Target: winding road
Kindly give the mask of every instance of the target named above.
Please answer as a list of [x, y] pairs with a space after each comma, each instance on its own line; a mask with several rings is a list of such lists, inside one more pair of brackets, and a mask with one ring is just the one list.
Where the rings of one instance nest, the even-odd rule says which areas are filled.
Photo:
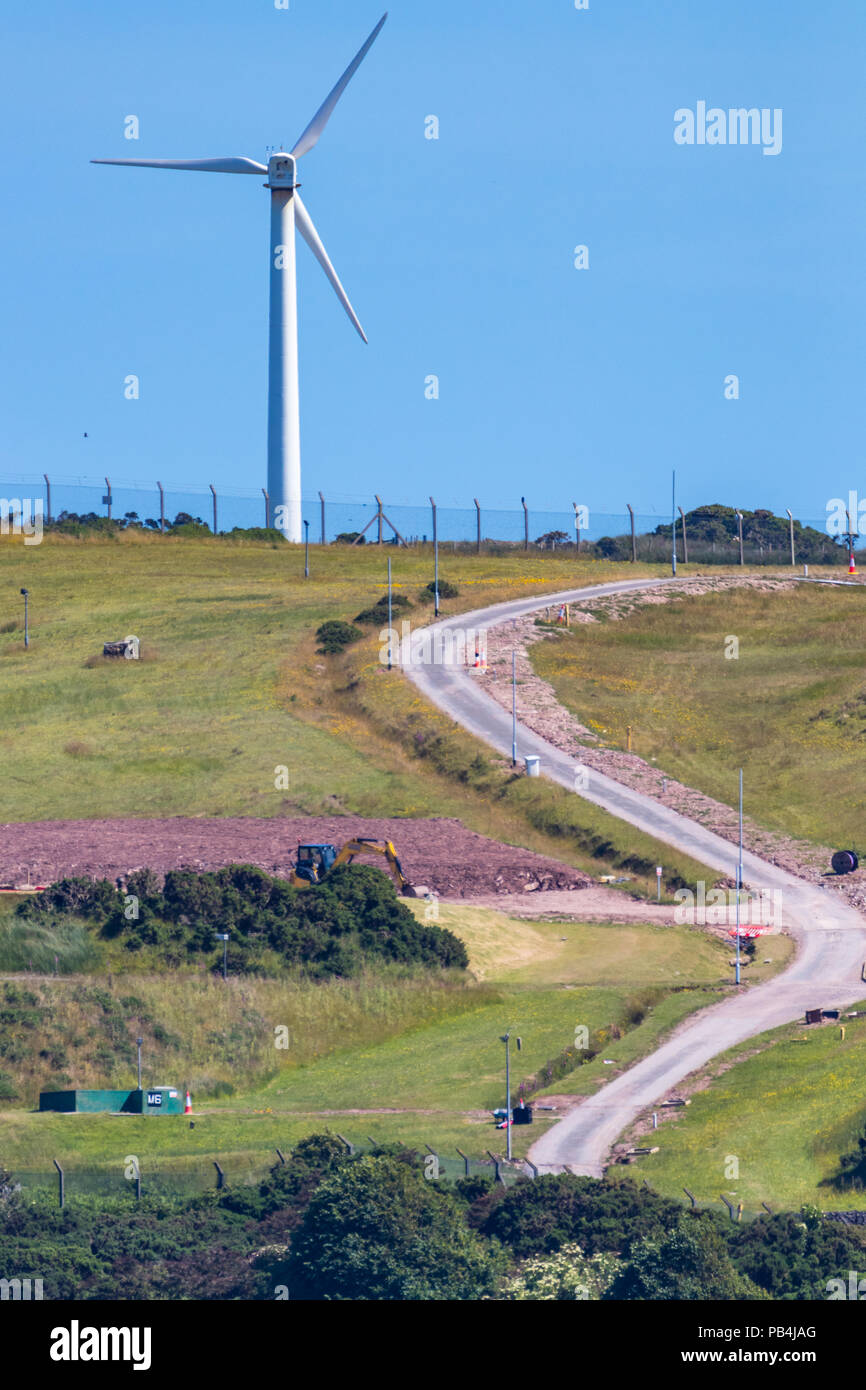
[[[791, 966], [766, 984], [743, 990], [686, 1021], [650, 1055], [573, 1108], [534, 1144], [529, 1157], [539, 1168], [601, 1176], [607, 1155], [623, 1130], [687, 1076], [716, 1055], [754, 1035], [803, 1016], [807, 1008], [849, 1006], [866, 996], [861, 970], [866, 956], [866, 924], [858, 912], [835, 895], [744, 851], [744, 881], [754, 889], [781, 889], [784, 920], [799, 949]], [[591, 769], [584, 769], [576, 791], [577, 761], [518, 723], [519, 756], [539, 755], [543, 775], [724, 875], [735, 877], [737, 850], [730, 842], [649, 797]], [[512, 719], [462, 666], [440, 664], [423, 653], [403, 669], [428, 699], [479, 739], [510, 758], [512, 743]], [[432, 635], [487, 630], [549, 605], [679, 584], [676, 579], [635, 579], [514, 600], [446, 619], [425, 630]]]

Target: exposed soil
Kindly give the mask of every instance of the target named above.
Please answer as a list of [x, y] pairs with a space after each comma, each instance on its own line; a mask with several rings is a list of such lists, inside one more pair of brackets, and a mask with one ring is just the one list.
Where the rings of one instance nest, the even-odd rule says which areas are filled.
[[[537, 611], [487, 630], [487, 669], [470, 671], [501, 706], [511, 711], [511, 650], [516, 650], [518, 715], [520, 722], [559, 749], [573, 755], [577, 763], [600, 772], [664, 804], [736, 844], [738, 839], [738, 811], [680, 782], [633, 753], [598, 746], [601, 740], [558, 702], [553, 687], [534, 672], [527, 649], [537, 641], [551, 638], [551, 629], [536, 626], [537, 617], [548, 615], [555, 622], [560, 609], [541, 605]], [[843, 895], [855, 908], [866, 910], [866, 868], [841, 878], [827, 872], [833, 850], [772, 832], [744, 818], [744, 845], [748, 850], [795, 875]], [[571, 625], [599, 621], [598, 613], [608, 622], [625, 618], [641, 606], [677, 602], [683, 598], [742, 586], [765, 590], [792, 589], [795, 581], [753, 577], [701, 577], [684, 583], [675, 590], [643, 591], [573, 602], [568, 606]]]
[[[592, 880], [578, 870], [527, 850], [506, 845], [468, 830], [457, 819], [369, 819], [346, 817], [299, 819], [230, 819], [174, 818], [159, 820], [56, 821], [0, 825], [0, 885], [46, 884], [69, 875], [116, 878], [146, 866], [159, 874], [176, 867], [210, 871], [234, 862], [250, 863], [278, 876], [287, 876], [294, 862], [298, 842], [343, 844], [348, 838], [367, 837], [392, 840], [409, 881], [450, 899], [544, 891], [571, 892], [585, 888]], [[378, 855], [359, 860], [379, 866]]]
[[676, 921], [674, 905], [657, 903], [634, 897], [611, 888], [594, 885], [583, 890], [578, 899], [563, 891], [538, 891], [529, 896], [521, 894], [483, 894], [473, 898], [472, 906], [494, 908], [514, 918], [556, 920], [574, 920], [583, 922], [635, 922], [674, 925]]

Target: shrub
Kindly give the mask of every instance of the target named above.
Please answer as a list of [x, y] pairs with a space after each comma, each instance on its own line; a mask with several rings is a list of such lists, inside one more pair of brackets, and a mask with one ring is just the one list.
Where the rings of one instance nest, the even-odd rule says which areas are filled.
[[[438, 591], [440, 599], [446, 598], [453, 598], [459, 596], [459, 588], [455, 585], [446, 580], [440, 579], [438, 582]], [[435, 597], [437, 586], [436, 581], [431, 581], [424, 589], [423, 594], [431, 597]]]
[[632, 1182], [610, 1183], [592, 1178], [560, 1174], [517, 1183], [488, 1213], [480, 1229], [508, 1246], [518, 1258], [555, 1252], [571, 1243], [578, 1243], [586, 1254], [623, 1251], [635, 1240], [645, 1235], [663, 1236], [682, 1211], [680, 1204], [639, 1188]]
[[333, 654], [341, 651], [351, 644], [361, 639], [364, 634], [358, 627], [340, 620], [329, 620], [320, 626], [316, 633], [319, 643], [319, 651], [326, 654]]
[[312, 1197], [297, 1235], [293, 1238], [289, 1272], [291, 1296], [305, 1299], [422, 1301], [479, 1298], [492, 1289], [502, 1262], [464, 1224], [460, 1204], [448, 1192], [425, 1180], [417, 1168], [392, 1157], [364, 1157], [341, 1166], [335, 1174], [324, 1181]]

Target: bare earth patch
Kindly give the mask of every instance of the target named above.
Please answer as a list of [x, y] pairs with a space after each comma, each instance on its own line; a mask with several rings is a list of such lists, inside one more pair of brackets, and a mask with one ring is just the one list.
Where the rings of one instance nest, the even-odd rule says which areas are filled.
[[[58, 821], [0, 824], [0, 885], [44, 884], [75, 875], [115, 879], [145, 866], [162, 875], [169, 869], [213, 870], [235, 862], [252, 864], [276, 876], [287, 876], [294, 862], [298, 842], [342, 844], [353, 836], [392, 840], [411, 883], [427, 886], [442, 897], [460, 899], [507, 894], [520, 895], [552, 890], [566, 894], [583, 889], [592, 881], [577, 869], [530, 851], [506, 845], [468, 830], [457, 819], [368, 819], [344, 816], [301, 819], [233, 819], [173, 818], [157, 820]], [[377, 857], [370, 856], [358, 861], [378, 865]]]

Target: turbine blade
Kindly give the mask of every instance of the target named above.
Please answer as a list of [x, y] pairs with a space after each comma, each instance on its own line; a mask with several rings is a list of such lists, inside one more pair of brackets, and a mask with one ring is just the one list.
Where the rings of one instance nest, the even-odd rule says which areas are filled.
[[332, 113], [344, 91], [378, 36], [388, 17], [387, 11], [367, 40], [291, 151], [292, 155], [298, 158], [312, 149], [318, 141]]
[[295, 191], [294, 195], [296, 226], [326, 274], [347, 314], [364, 342], [368, 340], [322, 243], [299, 193]]
[[230, 156], [232, 157], [183, 160], [111, 159], [90, 160], [90, 163], [170, 169], [177, 170], [243, 174], [267, 174], [267, 167], [253, 160], [244, 157]]

